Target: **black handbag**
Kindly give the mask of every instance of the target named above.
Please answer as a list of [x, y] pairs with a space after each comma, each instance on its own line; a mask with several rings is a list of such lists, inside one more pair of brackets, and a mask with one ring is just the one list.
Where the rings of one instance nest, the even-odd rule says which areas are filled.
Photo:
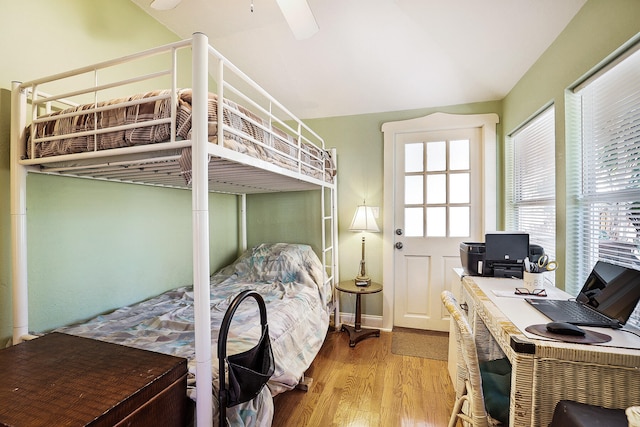
[[[263, 299], [260, 294], [252, 290], [242, 292], [236, 296], [228, 308], [222, 322], [218, 338], [219, 380], [219, 400], [220, 426], [226, 426], [226, 408], [251, 400], [257, 396], [274, 372], [274, 362], [268, 329], [266, 307]], [[228, 356], [226, 354], [227, 335], [231, 321], [236, 310], [243, 300], [249, 297], [254, 298], [258, 304], [261, 324], [261, 336], [259, 342], [252, 348], [244, 352]], [[225, 371], [225, 361], [228, 367], [228, 387], [226, 386]]]

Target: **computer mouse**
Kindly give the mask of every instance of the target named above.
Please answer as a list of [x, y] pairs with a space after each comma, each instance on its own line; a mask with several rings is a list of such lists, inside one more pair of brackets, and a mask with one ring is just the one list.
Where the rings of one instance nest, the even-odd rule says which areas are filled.
[[549, 332], [562, 335], [585, 336], [585, 330], [573, 324], [565, 322], [551, 322], [546, 324], [546, 328]]

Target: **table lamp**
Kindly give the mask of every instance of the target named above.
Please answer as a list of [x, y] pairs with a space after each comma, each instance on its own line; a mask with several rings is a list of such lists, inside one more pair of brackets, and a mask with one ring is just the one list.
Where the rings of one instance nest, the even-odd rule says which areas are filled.
[[[364, 204], [358, 206], [353, 218], [351, 225], [349, 228], [350, 231], [363, 232], [379, 232], [380, 230], [376, 222], [373, 212], [373, 208]], [[365, 258], [365, 237], [363, 234], [362, 241], [362, 258], [360, 262], [359, 271], [355, 279], [356, 286], [370, 286], [371, 280], [366, 273]]]

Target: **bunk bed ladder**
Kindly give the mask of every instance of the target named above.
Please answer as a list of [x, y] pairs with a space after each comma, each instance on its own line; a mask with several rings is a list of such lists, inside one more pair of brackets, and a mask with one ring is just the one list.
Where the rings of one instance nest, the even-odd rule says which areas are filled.
[[[321, 205], [322, 215], [322, 259], [325, 275], [325, 283], [331, 283], [334, 317], [334, 327], [339, 328], [339, 299], [336, 294], [335, 287], [339, 281], [338, 260], [338, 245], [337, 198], [337, 176], [333, 176], [334, 180], [332, 185], [322, 187]], [[335, 148], [331, 148], [331, 158], [337, 163], [337, 152]], [[329, 198], [327, 207], [327, 197]]]
[[[338, 248], [337, 244], [338, 234], [337, 211], [337, 177], [334, 176], [334, 180], [332, 185], [322, 186], [321, 191], [322, 241], [322, 260], [324, 275], [324, 284], [330, 283], [332, 291], [332, 299], [334, 319], [334, 328], [337, 329], [341, 327], [336, 323], [340, 320], [339, 311], [339, 300], [336, 294], [335, 285], [339, 282], [338, 271]], [[314, 379], [303, 374], [295, 388], [306, 392], [310, 389]], [[331, 151], [331, 155], [334, 160], [336, 159], [336, 150], [334, 147]]]

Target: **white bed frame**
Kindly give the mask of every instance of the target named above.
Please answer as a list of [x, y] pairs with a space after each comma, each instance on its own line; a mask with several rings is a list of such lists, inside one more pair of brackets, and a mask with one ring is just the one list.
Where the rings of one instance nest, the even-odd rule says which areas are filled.
[[[246, 248], [245, 194], [320, 189], [322, 214], [322, 260], [325, 273], [325, 283], [338, 283], [337, 212], [337, 180], [318, 179], [268, 163], [222, 147], [223, 131], [236, 132], [223, 124], [223, 102], [218, 102], [218, 145], [207, 141], [207, 95], [209, 91], [209, 61], [218, 65], [214, 73], [219, 101], [228, 93], [241, 99], [241, 103], [250, 109], [258, 108], [282, 128], [284, 126], [295, 134], [297, 141], [305, 140], [324, 149], [324, 141], [258, 85], [209, 45], [205, 34], [195, 33], [192, 38], [135, 54], [25, 83], [14, 82], [12, 91], [11, 154], [11, 206], [13, 289], [13, 342], [18, 343], [29, 337], [28, 312], [26, 176], [32, 172], [182, 188], [189, 188], [183, 181], [175, 155], [171, 154], [177, 148], [192, 146], [192, 181], [193, 267], [197, 395], [196, 420], [199, 427], [212, 424], [212, 359], [209, 302], [209, 224], [208, 197], [210, 190], [242, 195], [241, 245]], [[25, 128], [28, 122], [28, 105], [31, 104], [31, 120], [36, 119], [38, 109], [48, 110], [50, 105], [74, 105], [66, 100], [72, 96], [88, 94], [97, 99], [99, 92], [164, 76], [170, 78], [174, 96], [177, 89], [177, 51], [191, 49], [191, 85], [193, 92], [192, 141], [175, 141], [175, 107], [171, 119], [172, 137], [170, 142], [35, 159], [25, 158]], [[107, 83], [98, 83], [100, 73], [113, 67], [161, 55], [170, 57], [169, 65], [162, 69], [125, 80]], [[88, 87], [61, 94], [49, 95], [39, 91], [39, 86], [87, 73], [94, 76]], [[247, 86], [251, 96], [229, 83], [226, 72]], [[334, 319], [338, 319], [339, 306], [334, 292]], [[262, 101], [254, 101], [257, 95]]]

